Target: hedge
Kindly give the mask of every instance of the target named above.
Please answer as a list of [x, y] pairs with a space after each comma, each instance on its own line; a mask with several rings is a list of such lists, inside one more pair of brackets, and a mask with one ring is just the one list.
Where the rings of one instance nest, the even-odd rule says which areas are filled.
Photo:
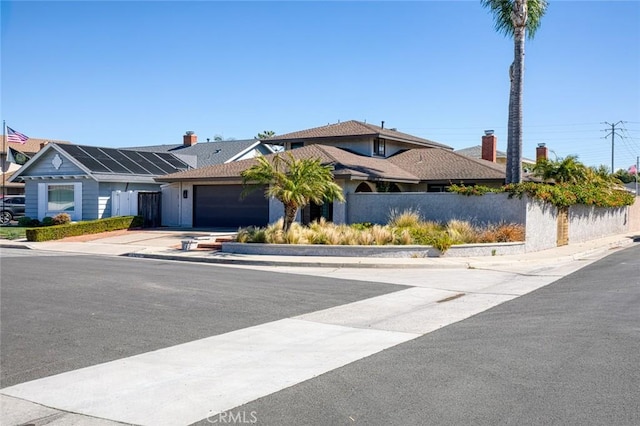
[[44, 227], [26, 229], [26, 235], [27, 241], [38, 242], [61, 239], [66, 237], [93, 234], [104, 232], [142, 227], [143, 222], [143, 218], [139, 216], [122, 216], [74, 223]]

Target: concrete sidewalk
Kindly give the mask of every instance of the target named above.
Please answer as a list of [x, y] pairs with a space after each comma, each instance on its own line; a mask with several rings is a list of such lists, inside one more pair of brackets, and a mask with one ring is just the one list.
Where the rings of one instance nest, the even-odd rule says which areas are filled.
[[[140, 231], [83, 242], [56, 242], [36, 243], [0, 241], [0, 247], [18, 247], [56, 253], [133, 256], [170, 260], [231, 264], [272, 271], [403, 285], [396, 291], [225, 333], [14, 385], [0, 390], [0, 414], [8, 425], [55, 423], [112, 426], [124, 424], [159, 425], [191, 424], [197, 421], [215, 423], [218, 414], [316, 377], [467, 318], [545, 286], [579, 269], [614, 250], [637, 244], [638, 235], [625, 234], [523, 255], [465, 258], [325, 258], [231, 255], [202, 250], [184, 251], [178, 248], [182, 239], [197, 236], [193, 232], [163, 231]], [[433, 268], [427, 273], [418, 269], [400, 268]], [[380, 268], [374, 274], [364, 268]]]
[[35, 242], [0, 240], [0, 247], [9, 248], [21, 248], [69, 253], [122, 256], [166, 260], [238, 265], [349, 268], [435, 268], [439, 269], [462, 268], [474, 268], [478, 269], [499, 266], [529, 266], [533, 264], [547, 265], [569, 261], [619, 248], [628, 246], [640, 240], [639, 233], [627, 233], [541, 251], [515, 255], [475, 257], [404, 258], [344, 257], [281, 256], [232, 254], [209, 250], [181, 250], [181, 240], [199, 238], [204, 239], [231, 235], [227, 232], [209, 232], [182, 230], [145, 230], [83, 242], [58, 241], [42, 242]]

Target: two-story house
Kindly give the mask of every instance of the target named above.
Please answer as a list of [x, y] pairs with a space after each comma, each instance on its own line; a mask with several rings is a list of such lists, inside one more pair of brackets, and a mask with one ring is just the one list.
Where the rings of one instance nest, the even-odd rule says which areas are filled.
[[[318, 158], [325, 164], [333, 166], [335, 180], [343, 189], [344, 194], [363, 192], [440, 192], [453, 183], [478, 184], [499, 186], [505, 182], [505, 166], [459, 155], [446, 145], [391, 129], [357, 121], [347, 121], [276, 136], [269, 139], [269, 144], [282, 146], [297, 158]], [[169, 195], [180, 194], [178, 202], [172, 205], [171, 211], [163, 210], [163, 224], [169, 226], [216, 227], [233, 227], [268, 224], [282, 216], [282, 205], [276, 200], [266, 200], [262, 191], [256, 191], [245, 197], [241, 196], [243, 190], [241, 172], [255, 164], [254, 158], [225, 164], [199, 168], [156, 178], [157, 181], [170, 183], [164, 189]], [[348, 209], [346, 203], [334, 203], [318, 206], [310, 206], [301, 213], [302, 222], [307, 222], [322, 217], [341, 223], [348, 222]]]

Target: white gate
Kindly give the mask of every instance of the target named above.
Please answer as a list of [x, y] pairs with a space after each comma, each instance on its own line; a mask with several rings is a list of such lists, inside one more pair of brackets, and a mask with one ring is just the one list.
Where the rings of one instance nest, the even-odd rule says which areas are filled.
[[138, 215], [138, 191], [128, 191], [124, 192], [120, 191], [113, 191], [111, 198], [112, 203], [111, 208], [111, 217], [122, 216], [134, 216]]

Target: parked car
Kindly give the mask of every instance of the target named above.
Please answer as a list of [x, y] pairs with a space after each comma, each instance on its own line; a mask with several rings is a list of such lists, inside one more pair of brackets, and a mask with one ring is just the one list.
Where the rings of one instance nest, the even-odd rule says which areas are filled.
[[6, 196], [0, 198], [0, 224], [5, 225], [9, 224], [11, 220], [13, 220], [16, 218], [25, 216], [25, 196]]

